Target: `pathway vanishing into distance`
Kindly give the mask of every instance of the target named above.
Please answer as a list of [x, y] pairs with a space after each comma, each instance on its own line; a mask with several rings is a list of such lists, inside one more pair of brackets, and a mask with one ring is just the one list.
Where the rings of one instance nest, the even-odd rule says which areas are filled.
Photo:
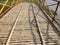
[[50, 23], [43, 13], [38, 7], [38, 6], [32, 3], [21, 3], [17, 5], [10, 10], [0, 21], [0, 45], [60, 45], [60, 37], [58, 36], [56, 31], [54, 30], [56, 30]]

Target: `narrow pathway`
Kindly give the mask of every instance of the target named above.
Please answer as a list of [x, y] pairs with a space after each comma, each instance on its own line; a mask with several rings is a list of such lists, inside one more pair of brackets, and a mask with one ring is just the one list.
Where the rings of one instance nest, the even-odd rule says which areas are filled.
[[52, 27], [50, 23], [49, 24], [48, 20], [44, 15], [40, 9], [39, 11], [39, 9], [35, 4], [25, 3], [21, 3], [11, 9], [1, 20], [0, 23], [0, 45], [60, 45], [59, 41], [60, 43], [60, 38], [59, 37], [54, 30], [55, 30], [54, 27]]

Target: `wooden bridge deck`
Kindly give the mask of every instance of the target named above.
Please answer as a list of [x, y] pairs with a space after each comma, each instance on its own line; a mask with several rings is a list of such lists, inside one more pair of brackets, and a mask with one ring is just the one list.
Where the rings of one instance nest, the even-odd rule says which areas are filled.
[[[44, 44], [45, 45], [60, 45], [60, 39], [58, 35], [57, 35], [53, 26], [51, 26], [51, 25], [48, 21], [48, 20], [44, 15], [40, 9], [39, 11], [39, 8], [34, 4], [25, 3], [21, 3], [11, 9], [0, 21], [0, 45], [42, 45], [41, 36]], [[39, 36], [39, 32], [36, 30], [38, 30], [36, 24], [34, 17], [35, 14], [36, 18], [39, 29], [41, 37]]]

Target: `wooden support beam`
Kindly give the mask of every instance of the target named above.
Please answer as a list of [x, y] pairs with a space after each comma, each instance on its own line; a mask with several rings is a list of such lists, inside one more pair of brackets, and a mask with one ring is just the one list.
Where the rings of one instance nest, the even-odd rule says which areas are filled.
[[57, 12], [58, 8], [60, 3], [58, 3], [56, 8], [55, 13]]

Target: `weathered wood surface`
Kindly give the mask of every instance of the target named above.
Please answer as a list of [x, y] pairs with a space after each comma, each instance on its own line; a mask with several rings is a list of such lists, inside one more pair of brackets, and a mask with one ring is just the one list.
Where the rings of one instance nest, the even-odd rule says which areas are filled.
[[[39, 35], [38, 35], [36, 27], [35, 27], [35, 22], [33, 21], [33, 23], [30, 23], [33, 20], [33, 14], [32, 14], [32, 11], [30, 11], [30, 13], [28, 13], [29, 10], [28, 10], [30, 5], [29, 3], [21, 3], [19, 4], [10, 10], [10, 11], [2, 18], [0, 22], [0, 45], [5, 45], [7, 39], [12, 27], [13, 26], [14, 22], [16, 20], [16, 18], [19, 15], [20, 15], [13, 32], [14, 31], [9, 42], [9, 45], [41, 45], [41, 41], [39, 40]], [[59, 36], [56, 34], [56, 32], [54, 31], [55, 30], [54, 27], [52, 27], [50, 23], [48, 23], [48, 19], [44, 16], [44, 14], [41, 12], [41, 10], [40, 11], [38, 7], [35, 4], [32, 4], [34, 8], [34, 13], [36, 14], [39, 11], [38, 15], [36, 17], [41, 32], [42, 32], [43, 37], [46, 44], [46, 45], [60, 45], [60, 39]], [[21, 13], [19, 14], [20, 11], [20, 8], [22, 10]], [[29, 18], [30, 15], [30, 18]], [[21, 8], [21, 7], [23, 7]], [[31, 9], [30, 9], [31, 10]]]

